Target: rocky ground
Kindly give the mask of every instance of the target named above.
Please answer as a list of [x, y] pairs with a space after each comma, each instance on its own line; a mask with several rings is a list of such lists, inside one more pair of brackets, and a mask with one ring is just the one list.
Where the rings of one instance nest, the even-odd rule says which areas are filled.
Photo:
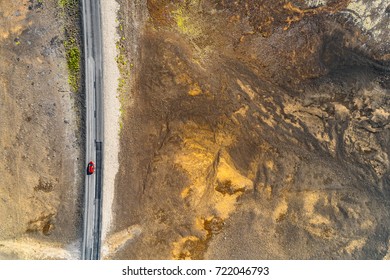
[[110, 257], [116, 259], [379, 259], [389, 256], [390, 212], [390, 180], [389, 157], [390, 125], [389, 40], [390, 8], [387, 1], [346, 0], [342, 1], [288, 1], [140, 0], [130, 3], [123, 1], [121, 8], [123, 42], [129, 67], [129, 89], [122, 95], [123, 121], [119, 172], [116, 181], [114, 237], [123, 241], [121, 233], [127, 231], [133, 238]]
[[[43, 1], [29, 0], [17, 0], [15, 1], [0, 1], [0, 179], [0, 259], [22, 258], [28, 259], [76, 258], [81, 230], [80, 221], [81, 217], [79, 205], [82, 200], [81, 183], [80, 179], [84, 161], [81, 150], [82, 144], [82, 124], [81, 111], [83, 97], [78, 93], [72, 91], [68, 83], [68, 74], [66, 54], [64, 43], [66, 39], [65, 15], [57, 0]], [[73, 20], [73, 25], [77, 30], [77, 20]]]

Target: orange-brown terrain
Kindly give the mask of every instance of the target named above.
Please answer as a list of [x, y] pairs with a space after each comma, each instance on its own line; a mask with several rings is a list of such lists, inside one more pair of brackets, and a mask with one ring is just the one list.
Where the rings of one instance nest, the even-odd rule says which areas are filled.
[[78, 258], [78, 247], [73, 245], [80, 243], [81, 225], [80, 203], [81, 199], [81, 173], [84, 160], [81, 148], [83, 143], [81, 110], [83, 97], [69, 85], [69, 79], [66, 52], [64, 43], [68, 38], [65, 30], [77, 29], [77, 19], [73, 18], [69, 25], [66, 11], [60, 7], [57, 0], [38, 1], [17, 0], [13, 1], [1, 0], [0, 7], [0, 179], [0, 259], [39, 259]]
[[[348, 0], [344, 1], [292, 1], [136, 0], [121, 1], [119, 59], [123, 79], [121, 97], [123, 108], [121, 138], [120, 168], [116, 178], [113, 233], [122, 231], [132, 238], [108, 258], [117, 259], [381, 259], [389, 257], [390, 218], [390, 180], [389, 157], [390, 147], [389, 18], [390, 8], [385, 1]], [[119, 234], [115, 238], [125, 241]]]
[[[116, 59], [121, 76], [118, 82], [121, 119], [119, 124], [105, 123], [105, 127], [120, 127], [119, 171], [116, 175], [112, 223], [106, 222], [109, 232], [103, 241], [102, 256], [107, 259], [390, 259], [390, 4], [384, 0], [283, 0], [271, 1], [229, 0], [118, 0], [120, 7], [118, 18], [118, 36], [102, 36], [115, 39], [118, 52]], [[84, 159], [84, 97], [82, 93], [79, 2], [75, 0], [0, 0], [0, 259], [79, 259], [82, 226]], [[115, 152], [104, 170], [107, 174], [116, 168], [116, 149], [106, 149]], [[106, 199], [103, 220], [111, 206]], [[115, 103], [105, 106], [116, 111]], [[110, 193], [108, 183], [102, 193]]]

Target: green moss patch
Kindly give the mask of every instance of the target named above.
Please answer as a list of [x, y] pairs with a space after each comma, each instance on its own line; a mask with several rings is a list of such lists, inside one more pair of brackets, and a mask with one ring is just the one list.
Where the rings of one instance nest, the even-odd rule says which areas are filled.
[[72, 91], [79, 92], [80, 88], [81, 80], [81, 54], [80, 33], [79, 26], [81, 18], [80, 15], [80, 0], [58, 0], [58, 4], [60, 8], [60, 15], [65, 21], [65, 37], [64, 46], [66, 54], [67, 65], [68, 71], [68, 82], [70, 86]]

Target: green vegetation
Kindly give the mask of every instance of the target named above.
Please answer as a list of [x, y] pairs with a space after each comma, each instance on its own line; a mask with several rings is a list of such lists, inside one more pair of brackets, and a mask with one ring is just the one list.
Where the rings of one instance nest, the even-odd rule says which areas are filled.
[[81, 55], [79, 47], [76, 42], [77, 41], [73, 38], [69, 38], [68, 40], [64, 42], [64, 46], [66, 50], [66, 55], [68, 71], [68, 82], [74, 91], [78, 91], [78, 82], [80, 74], [80, 63]]
[[178, 30], [182, 33], [187, 35], [191, 37], [197, 37], [201, 35], [201, 30], [196, 21], [188, 10], [188, 8], [185, 8], [179, 5], [178, 9], [172, 12], [173, 17], [175, 20]]
[[68, 82], [71, 87], [72, 91], [77, 92], [79, 91], [81, 76], [81, 59], [80, 42], [78, 38], [80, 37], [80, 32], [77, 28], [77, 25], [74, 23], [80, 21], [79, 5], [79, 0], [58, 0], [58, 4], [61, 9], [61, 17], [65, 19], [65, 37], [64, 46], [66, 54], [68, 73]]
[[79, 3], [78, 2], [80, 1], [76, 0], [58, 0], [58, 3], [61, 8], [72, 8], [77, 7]]
[[129, 89], [130, 71], [134, 65], [128, 61], [125, 45], [126, 41], [122, 20], [118, 19], [115, 21], [119, 23], [117, 30], [121, 38], [116, 42], [117, 53], [116, 60], [118, 68], [120, 73], [120, 77], [118, 79], [118, 96], [120, 103], [120, 111], [119, 130], [119, 134], [123, 128], [123, 117], [125, 113], [125, 109], [126, 99], [125, 101], [126, 94]]
[[118, 53], [115, 59], [117, 63], [118, 68], [120, 72], [120, 76], [121, 76], [118, 81], [118, 89], [119, 93], [124, 93], [126, 89], [127, 83], [127, 78], [128, 78], [130, 74], [128, 61], [125, 53], [125, 49], [123, 44], [125, 40], [125, 36], [124, 38], [123, 36], [117, 41], [116, 46]]

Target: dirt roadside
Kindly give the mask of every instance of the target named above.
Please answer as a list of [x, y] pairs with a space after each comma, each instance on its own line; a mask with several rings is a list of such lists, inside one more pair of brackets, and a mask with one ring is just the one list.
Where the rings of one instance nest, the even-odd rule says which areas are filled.
[[[118, 208], [115, 203], [115, 197], [122, 194], [116, 189], [116, 181], [118, 180], [120, 149], [120, 136], [123, 132], [124, 121], [128, 112], [132, 110], [133, 102], [131, 93], [135, 88], [140, 66], [139, 60], [140, 44], [140, 33], [135, 30], [142, 30], [146, 16], [145, 1], [116, 1], [108, 2], [104, 4], [106, 11], [103, 15], [106, 26], [104, 31], [106, 35], [105, 45], [108, 49], [104, 55], [108, 66], [105, 70], [107, 76], [105, 82], [106, 89], [105, 94], [106, 101], [105, 102], [105, 144], [104, 203], [103, 232], [104, 230], [103, 258], [109, 259], [127, 243], [137, 237], [143, 231], [137, 224], [125, 224], [119, 228], [114, 225], [117, 215]], [[119, 9], [121, 5], [127, 9], [135, 12], [129, 17], [123, 15], [124, 9]], [[126, 32], [126, 30], [132, 30], [135, 32]]]
[[[81, 218], [80, 207], [82, 200], [81, 182], [84, 159], [82, 154], [83, 140], [82, 131], [83, 127], [81, 115], [83, 106], [81, 93], [74, 93], [69, 85], [66, 52], [64, 46], [66, 38], [63, 11], [56, 0], [44, 1], [26, 0], [0, 1], [0, 151], [1, 155], [0, 166], [0, 218], [2, 225], [0, 229], [0, 258], [5, 259], [15, 258], [30, 259], [77, 258], [81, 232], [80, 227]], [[73, 20], [74, 28], [78, 29], [77, 20]]]

